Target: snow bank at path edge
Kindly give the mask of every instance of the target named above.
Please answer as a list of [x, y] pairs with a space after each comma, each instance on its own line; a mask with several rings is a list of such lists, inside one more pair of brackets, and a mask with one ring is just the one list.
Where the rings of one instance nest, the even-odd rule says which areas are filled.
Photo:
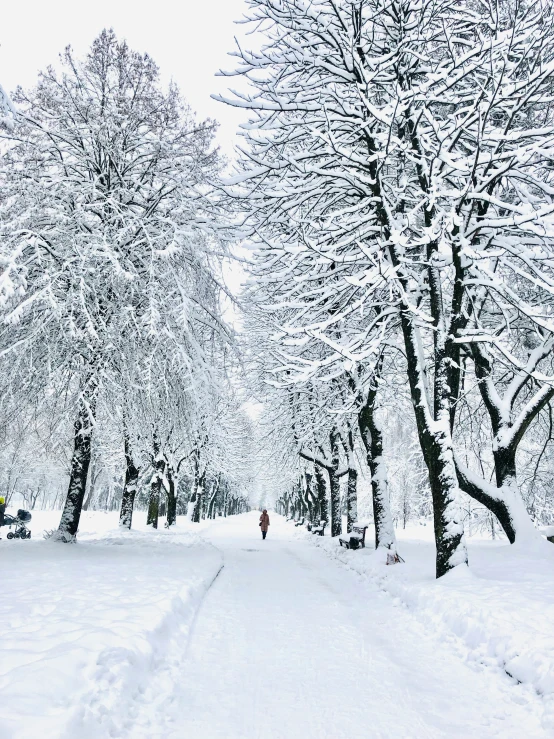
[[[131, 736], [134, 719], [152, 677], [168, 655], [175, 632], [185, 639], [201, 600], [222, 567], [221, 553], [184, 525], [173, 530], [119, 532], [115, 515], [92, 513], [85, 516], [76, 546], [36, 539], [0, 541], [3, 577], [0, 617], [3, 635], [0, 645], [0, 739], [70, 739], [97, 739]], [[34, 536], [43, 521], [48, 529], [48, 514], [36, 514]]]
[[[407, 607], [439, 637], [450, 641], [461, 657], [503, 671], [544, 698], [543, 727], [554, 731], [554, 579], [554, 546], [546, 542], [534, 549], [525, 549], [499, 542], [469, 541], [470, 568], [458, 568], [439, 580], [434, 580], [434, 548], [429, 541], [412, 539], [399, 541], [399, 551], [407, 563], [391, 566], [386, 566], [386, 551], [376, 551], [370, 544], [366, 549], [351, 551], [339, 546], [338, 538], [314, 536], [301, 529], [294, 529], [298, 534], [324, 550], [326, 554], [361, 575], [369, 578], [400, 605]], [[367, 541], [371, 542], [372, 526], [367, 531]]]

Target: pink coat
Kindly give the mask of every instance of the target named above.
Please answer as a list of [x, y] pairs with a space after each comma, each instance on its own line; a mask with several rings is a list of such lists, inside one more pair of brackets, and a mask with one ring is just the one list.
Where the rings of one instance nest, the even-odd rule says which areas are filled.
[[261, 527], [261, 531], [263, 531], [267, 532], [270, 524], [269, 516], [266, 511], [262, 513], [260, 517]]

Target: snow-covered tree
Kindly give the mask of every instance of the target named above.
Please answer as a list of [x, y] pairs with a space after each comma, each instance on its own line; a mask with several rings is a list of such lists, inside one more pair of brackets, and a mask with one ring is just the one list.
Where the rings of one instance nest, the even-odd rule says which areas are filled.
[[9, 131], [13, 130], [15, 118], [17, 114], [14, 106], [9, 96], [0, 84], [0, 129], [8, 130]]
[[[251, 20], [266, 32], [266, 43], [258, 52], [238, 51], [239, 73], [247, 77], [255, 90], [228, 101], [256, 113], [245, 129], [244, 163], [226, 192], [248, 204], [243, 228], [258, 244], [262, 260], [288, 282], [293, 315], [286, 328], [302, 337], [315, 334], [333, 350], [336, 363], [374, 355], [394, 321], [402, 342], [421, 449], [428, 468], [434, 510], [438, 576], [466, 561], [459, 484], [492, 508], [514, 537], [532, 531], [514, 483], [514, 464], [503, 478], [497, 458], [498, 487], [484, 489], [455, 462], [453, 439], [465, 352], [473, 358], [484, 388], [493, 388], [487, 352], [501, 356], [512, 376], [508, 397], [487, 406], [501, 417], [495, 428], [496, 446], [512, 446], [550, 396], [550, 381], [537, 367], [549, 357], [551, 325], [549, 311], [552, 218], [550, 162], [553, 130], [549, 102], [552, 86], [552, 7], [540, 2], [529, 7], [502, 1], [485, 6], [454, 2], [412, 4], [406, 0], [250, 0]], [[537, 349], [527, 358], [517, 350], [518, 335], [510, 330], [516, 323], [537, 336]], [[518, 420], [510, 402], [532, 381], [542, 384]], [[364, 330], [349, 332], [354, 312], [363, 310], [368, 318]]]
[[[217, 172], [218, 160], [213, 144], [214, 123], [196, 121], [173, 86], [162, 91], [157, 67], [149, 57], [132, 51], [110, 31], [103, 31], [84, 60], [77, 60], [69, 48], [63, 56], [60, 73], [52, 68], [41, 74], [37, 87], [29, 92], [19, 90], [15, 99], [25, 120], [5, 157], [1, 174], [1, 253], [2, 359], [7, 372], [13, 371], [14, 383], [34, 372], [39, 393], [54, 377], [64, 372], [75, 399], [74, 450], [67, 498], [58, 533], [69, 540], [76, 534], [85, 491], [98, 398], [121, 376], [133, 350], [140, 352], [139, 363], [146, 367], [154, 345], [164, 340], [168, 353], [177, 349], [182, 367], [193, 360], [186, 348], [198, 345], [198, 338], [190, 333], [192, 310], [202, 314], [207, 323], [215, 320], [200, 293], [207, 280], [213, 240], [208, 223], [205, 192], [207, 180]], [[158, 383], [162, 378], [150, 375], [149, 382]]]

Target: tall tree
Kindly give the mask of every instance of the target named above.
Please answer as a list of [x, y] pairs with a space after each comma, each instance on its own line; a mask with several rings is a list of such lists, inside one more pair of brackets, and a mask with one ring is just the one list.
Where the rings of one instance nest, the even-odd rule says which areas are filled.
[[[286, 327], [291, 334], [315, 334], [337, 348], [336, 357], [361, 358], [375, 351], [375, 324], [356, 334], [347, 329], [356, 310], [376, 311], [382, 324], [395, 312], [402, 340], [420, 444], [428, 469], [434, 506], [437, 576], [466, 561], [453, 437], [460, 380], [460, 355], [464, 343], [498, 344], [495, 329], [477, 310], [484, 300], [511, 306], [549, 334], [551, 324], [514, 288], [526, 281], [547, 293], [550, 248], [550, 171], [542, 164], [551, 147], [549, 96], [552, 84], [552, 7], [538, 2], [529, 8], [504, 2], [481, 7], [451, 1], [415, 4], [404, 0], [361, 0], [357, 2], [251, 0], [251, 20], [266, 29], [266, 43], [258, 52], [237, 51], [242, 64], [237, 73], [247, 76], [255, 92], [227, 101], [254, 110], [241, 170], [229, 184], [228, 194], [248, 199], [245, 218], [265, 264], [279, 276], [291, 273], [290, 296], [305, 291]], [[498, 256], [506, 267], [495, 269]], [[518, 282], [507, 278], [517, 270]], [[534, 147], [541, 138], [541, 155]]]
[[96, 402], [108, 376], [121, 370], [125, 349], [148, 347], [166, 295], [181, 297], [171, 310], [186, 315], [185, 285], [205, 269], [208, 247], [202, 188], [217, 169], [217, 152], [212, 148], [213, 122], [196, 123], [173, 85], [165, 92], [160, 87], [158, 69], [149, 56], [133, 52], [110, 31], [103, 31], [84, 60], [76, 60], [70, 48], [64, 53], [60, 74], [52, 68], [41, 74], [36, 88], [27, 93], [19, 89], [16, 99], [25, 120], [6, 157], [1, 175], [2, 281], [3, 322], [2, 345], [5, 354], [42, 355], [44, 376], [64, 370], [77, 397], [74, 454], [66, 503], [59, 527], [60, 539], [72, 539], [77, 531], [85, 489]]

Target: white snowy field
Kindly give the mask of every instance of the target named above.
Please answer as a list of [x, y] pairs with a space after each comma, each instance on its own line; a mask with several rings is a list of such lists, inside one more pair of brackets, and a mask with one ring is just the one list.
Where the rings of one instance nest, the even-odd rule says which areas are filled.
[[[98, 739], [116, 736], [132, 736], [136, 704], [150, 699], [151, 681], [170, 656], [174, 637], [185, 641], [199, 601], [221, 567], [221, 553], [196, 535], [182, 528], [175, 532], [138, 530], [122, 533], [117, 529], [117, 514], [83, 513], [78, 545], [67, 545], [43, 540], [41, 531], [56, 527], [61, 513], [33, 511], [31, 541], [6, 540], [7, 528], [1, 528], [0, 561], [3, 569], [0, 603], [0, 739]], [[137, 514], [137, 524], [145, 515]]]
[[155, 739], [343, 739], [362, 735], [376, 739], [553, 737], [551, 701], [554, 654], [554, 578], [550, 550], [526, 555], [507, 545], [471, 541], [472, 572], [433, 581], [433, 552], [427, 528], [401, 532], [400, 550], [407, 564], [386, 568], [372, 551], [345, 552], [332, 539], [310, 536], [274, 514], [267, 541], [261, 541], [257, 512], [193, 526], [180, 519], [176, 530], [118, 532], [116, 514], [85, 513], [78, 545], [57, 544], [40, 539], [40, 529], [54, 527], [60, 514], [36, 512], [31, 541], [0, 540], [3, 581], [0, 605], [0, 737], [14, 739]]

